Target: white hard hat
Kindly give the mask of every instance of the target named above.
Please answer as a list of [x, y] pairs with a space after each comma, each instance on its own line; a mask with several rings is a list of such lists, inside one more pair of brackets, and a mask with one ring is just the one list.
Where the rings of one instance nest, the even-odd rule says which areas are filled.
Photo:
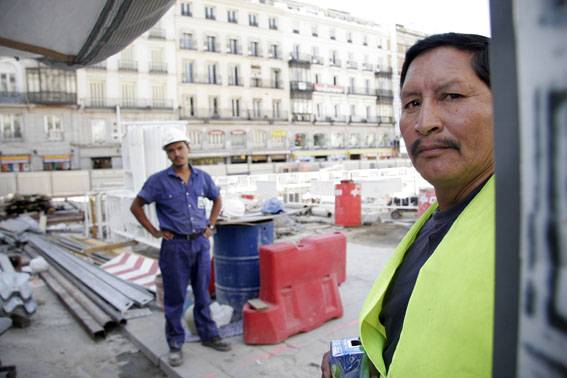
[[166, 146], [172, 143], [179, 142], [185, 142], [189, 145], [190, 141], [185, 132], [179, 129], [175, 128], [171, 128], [171, 129], [166, 130], [162, 139], [162, 149], [163, 147], [164, 151]]

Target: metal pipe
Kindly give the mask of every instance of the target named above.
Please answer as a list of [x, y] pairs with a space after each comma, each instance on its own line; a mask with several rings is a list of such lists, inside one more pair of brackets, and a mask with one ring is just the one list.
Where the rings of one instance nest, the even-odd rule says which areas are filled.
[[124, 295], [111, 285], [105, 282], [101, 281], [97, 275], [86, 269], [83, 265], [79, 263], [78, 259], [61, 250], [60, 248], [50, 243], [37, 235], [29, 235], [29, 241], [40, 250], [42, 254], [65, 269], [76, 277], [100, 296], [121, 312], [125, 312], [133, 304], [132, 300]]
[[[126, 320], [123, 315], [112, 306], [101, 298], [98, 294], [84, 284], [73, 275], [56, 264], [50, 264], [51, 267], [54, 271], [55, 269], [71, 283], [75, 287], [79, 290], [101, 309], [117, 324], [126, 324]], [[34, 258], [40, 254], [30, 244], [23, 249]]]
[[75, 299], [66, 292], [63, 288], [48, 272], [42, 273], [42, 277], [46, 283], [54, 292], [89, 334], [94, 340], [106, 337], [105, 329], [99, 324], [95, 320]]
[[116, 325], [109, 315], [104, 312], [83, 293], [76, 288], [72, 286], [70, 282], [55, 269], [50, 269], [50, 274], [84, 309], [106, 330], [113, 328]]
[[[94, 277], [103, 291], [108, 291], [108, 287], [120, 294], [120, 299], [127, 298], [139, 305], [145, 305], [154, 299], [153, 295], [146, 290], [142, 291], [133, 287], [121, 279], [105, 271], [66, 252], [59, 247], [39, 236], [35, 235], [31, 235], [29, 239], [32, 243], [51, 255], [57, 261], [89, 286], [91, 286], [86, 280], [93, 281]], [[112, 302], [117, 302], [116, 298], [107, 299], [104, 295], [100, 295], [112, 304], [116, 305]], [[117, 306], [117, 309], [123, 311], [130, 307], [131, 303], [123, 310]], [[79, 276], [76, 272], [83, 271], [84, 273]]]

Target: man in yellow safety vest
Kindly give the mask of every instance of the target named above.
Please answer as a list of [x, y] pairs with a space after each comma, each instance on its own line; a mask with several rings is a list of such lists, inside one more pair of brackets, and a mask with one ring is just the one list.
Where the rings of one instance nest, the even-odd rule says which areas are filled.
[[[407, 51], [401, 74], [401, 106], [400, 130], [414, 167], [435, 189], [437, 201], [415, 224], [402, 240], [370, 292], [362, 308], [360, 322], [360, 338], [373, 367], [373, 374], [385, 377], [485, 377], [491, 376], [494, 290], [494, 256], [495, 250], [493, 124], [492, 102], [488, 58], [489, 39], [480, 35], [448, 33], [431, 36], [419, 41]], [[322, 377], [331, 377], [327, 353], [322, 362]]]

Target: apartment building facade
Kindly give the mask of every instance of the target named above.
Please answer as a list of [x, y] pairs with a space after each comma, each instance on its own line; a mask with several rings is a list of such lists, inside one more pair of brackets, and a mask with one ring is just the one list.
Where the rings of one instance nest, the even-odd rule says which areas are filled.
[[2, 171], [121, 168], [121, 121], [185, 120], [191, 142], [193, 164], [248, 164], [284, 161], [352, 159], [376, 159], [397, 155], [397, 114], [394, 110], [398, 96], [399, 58], [411, 43], [410, 38], [424, 36], [399, 26], [385, 26], [355, 18], [346, 13], [291, 1], [247, 0], [178, 0], [160, 22], [121, 52], [96, 65], [74, 71], [44, 66], [34, 61], [0, 57], [0, 160]]

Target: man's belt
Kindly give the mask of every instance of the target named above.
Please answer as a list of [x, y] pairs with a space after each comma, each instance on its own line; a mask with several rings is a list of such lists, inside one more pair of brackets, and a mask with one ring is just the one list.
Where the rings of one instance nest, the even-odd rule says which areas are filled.
[[190, 240], [194, 240], [203, 235], [203, 231], [198, 232], [189, 234], [180, 234], [174, 233], [170, 231], [173, 235], [173, 239], [179, 239]]

